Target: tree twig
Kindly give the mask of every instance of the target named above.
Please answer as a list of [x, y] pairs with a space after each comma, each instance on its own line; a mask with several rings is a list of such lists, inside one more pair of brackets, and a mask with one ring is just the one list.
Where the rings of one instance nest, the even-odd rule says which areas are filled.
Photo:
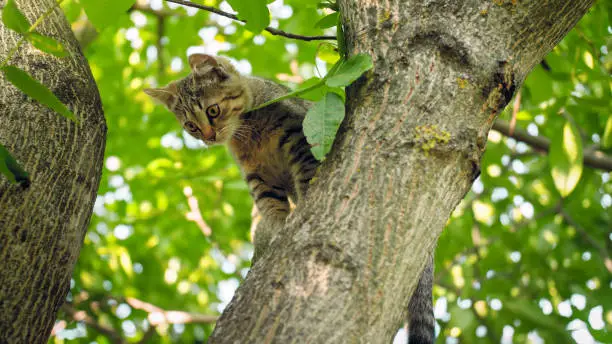
[[163, 78], [165, 69], [165, 62], [163, 54], [163, 46], [162, 41], [165, 31], [165, 17], [160, 15], [157, 19], [158, 23], [157, 24], [157, 33], [156, 48], [157, 52], [158, 72], [158, 77], [160, 80]]
[[121, 336], [119, 333], [112, 328], [99, 323], [93, 318], [83, 310], [79, 310], [75, 308], [69, 303], [64, 303], [61, 308], [65, 312], [67, 316], [76, 321], [81, 321], [101, 334], [105, 336], [114, 344], [123, 344], [127, 343]]
[[109, 300], [113, 300], [119, 303], [126, 303], [131, 307], [148, 313], [147, 317], [150, 327], [144, 334], [139, 343], [146, 343], [155, 333], [155, 328], [160, 325], [173, 324], [209, 324], [217, 322], [218, 316], [172, 310], [165, 310], [155, 305], [132, 297], [103, 296], [102, 301], [98, 298], [92, 298], [89, 293], [83, 291], [75, 299], [74, 303], [66, 303], [62, 305], [62, 309], [68, 317], [76, 321], [81, 321], [104, 336], [108, 337], [113, 344], [126, 344], [127, 342], [116, 330], [112, 328], [99, 323], [85, 311], [77, 309], [74, 305], [89, 301], [90, 306], [94, 304], [105, 304]]
[[[511, 137], [517, 140], [525, 143], [535, 149], [544, 152], [548, 152], [550, 148], [550, 139], [540, 136], [532, 136], [522, 129], [516, 128], [512, 134], [510, 130], [510, 124], [506, 121], [498, 119], [493, 125], [493, 129], [501, 133], [506, 136]], [[584, 165], [594, 168], [601, 169], [607, 171], [612, 171], [612, 158], [599, 150], [587, 150], [589, 149], [583, 151], [584, 161]]]
[[[229, 13], [213, 7], [194, 3], [190, 1], [180, 0], [166, 0], [166, 2], [174, 3], [189, 7], [195, 8], [203, 10], [214, 13], [221, 16], [245, 23], [246, 21], [238, 18], [236, 15]], [[290, 33], [270, 27], [266, 27], [264, 30], [274, 35], [282, 36], [287, 38], [306, 41], [323, 40], [336, 40], [335, 36], [326, 35], [318, 36], [307, 36], [294, 34]]]
[[217, 316], [181, 311], [166, 310], [144, 301], [130, 297], [125, 298], [125, 302], [133, 308], [136, 309], [142, 310], [149, 313], [147, 318], [151, 326], [157, 326], [163, 324], [188, 324], [192, 323], [205, 324], [215, 323], [218, 317]]
[[584, 241], [588, 242], [592, 247], [598, 251], [602, 259], [607, 270], [612, 274], [612, 260], [609, 255], [605, 247], [601, 245], [598, 241], [589, 234], [586, 229], [573, 219], [573, 218], [561, 205], [559, 208], [559, 214], [562, 216], [566, 223], [575, 228], [580, 235]]

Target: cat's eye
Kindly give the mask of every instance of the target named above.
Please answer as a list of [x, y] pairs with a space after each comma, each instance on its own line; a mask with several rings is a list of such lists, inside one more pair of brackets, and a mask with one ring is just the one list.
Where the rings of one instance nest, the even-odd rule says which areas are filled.
[[220, 112], [220, 109], [217, 103], [213, 105], [209, 106], [206, 111], [206, 113], [210, 118], [214, 118], [218, 116]]
[[185, 125], [186, 129], [191, 132], [195, 132], [199, 130], [198, 129], [196, 125], [192, 122], [189, 121], [185, 123]]

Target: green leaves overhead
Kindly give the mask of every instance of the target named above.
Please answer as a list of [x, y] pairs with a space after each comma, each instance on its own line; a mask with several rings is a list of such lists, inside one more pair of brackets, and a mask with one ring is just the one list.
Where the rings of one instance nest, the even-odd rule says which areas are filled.
[[320, 20], [315, 24], [315, 27], [323, 29], [330, 28], [336, 26], [338, 22], [339, 12], [335, 12], [326, 16]]
[[2, 18], [4, 25], [10, 29], [15, 31], [21, 34], [25, 34], [29, 30], [30, 26], [29, 22], [25, 16], [19, 9], [15, 4], [14, 0], [8, 0], [2, 11]]
[[563, 197], [567, 197], [574, 189], [580, 180], [583, 168], [583, 159], [582, 140], [577, 129], [571, 121], [566, 121], [562, 129], [552, 138], [549, 155], [549, 161], [551, 168], [551, 174], [554, 180], [555, 187]]
[[98, 0], [80, 0], [80, 2], [83, 6], [88, 18], [98, 29], [102, 29], [118, 21], [121, 15], [125, 14], [128, 10], [136, 1], [134, 0], [106, 0], [102, 1]]
[[349, 85], [358, 78], [366, 71], [373, 67], [373, 63], [370, 56], [366, 54], [359, 54], [354, 56], [353, 56], [346, 61], [340, 64], [337, 70], [332, 75], [327, 78], [326, 83], [329, 87], [345, 87]]
[[1, 69], [7, 79], [14, 85], [27, 95], [54, 110], [63, 116], [73, 121], [77, 122], [77, 120], [73, 113], [60, 101], [57, 98], [50, 90], [27, 74], [25, 71], [13, 66], [3, 66]]
[[35, 47], [40, 50], [58, 57], [65, 57], [69, 54], [65, 49], [61, 43], [51, 37], [45, 36], [36, 32], [32, 32], [26, 36], [28, 41]]
[[15, 183], [29, 183], [29, 178], [28, 174], [16, 161], [10, 154], [6, 148], [0, 143], [0, 173], [4, 175], [8, 178], [10, 182]]
[[303, 122], [303, 130], [308, 142], [311, 146], [311, 151], [316, 159], [322, 160], [330, 150], [335, 138], [336, 133], [344, 117], [345, 112], [343, 99], [338, 95], [330, 92], [323, 99], [316, 103], [308, 112]]
[[[124, 19], [101, 31], [85, 52], [104, 103], [110, 134], [106, 144], [107, 162], [98, 193], [102, 210], [94, 213], [73, 277], [72, 294], [86, 292], [92, 297], [75, 306], [87, 310], [106, 296], [131, 296], [163, 308], [218, 314], [221, 291], [249, 267], [249, 230], [252, 201], [239, 171], [224, 147], [199, 148], [178, 126], [174, 117], [142, 96], [142, 85], [155, 80], [161, 85], [187, 74], [187, 64], [180, 71], [169, 67], [174, 56], [182, 59], [190, 46], [228, 43], [229, 50], [219, 53], [251, 66], [254, 75], [293, 85], [300, 77], [308, 79], [297, 88], [301, 97], [318, 102], [304, 125], [315, 156], [322, 158], [332, 145], [333, 137], [324, 140], [323, 133], [338, 131], [331, 119], [340, 124], [344, 111], [335, 94], [364, 72], [350, 70], [344, 50], [342, 27], [338, 25], [338, 46], [268, 36], [263, 46], [253, 43], [253, 33], [237, 23], [227, 21], [227, 26], [212, 22], [207, 11], [198, 11], [192, 16], [162, 1], [167, 17], [161, 57], [166, 57], [165, 75], [159, 79], [156, 62], [151, 63], [148, 48], [157, 45], [157, 18], [145, 11], [146, 22], [137, 27], [124, 13], [112, 12]], [[605, 243], [609, 236], [612, 187], [609, 172], [584, 167], [577, 187], [562, 200], [550, 175], [549, 158], [520, 141], [492, 132], [488, 141], [481, 174], [473, 189], [455, 211], [439, 241], [436, 256], [436, 299], [447, 303], [447, 314], [437, 317], [440, 341], [451, 337], [451, 331], [461, 330], [459, 340], [468, 343], [499, 343], [505, 325], [513, 328], [512, 342], [529, 342], [528, 333], [536, 332], [547, 343], [561, 342], [560, 329], [577, 318], [588, 324], [589, 311], [596, 305], [604, 305], [604, 323], [608, 309], [601, 294], [609, 295], [606, 283], [609, 273], [592, 242]], [[612, 141], [612, 121], [609, 116], [609, 56], [598, 49], [608, 41], [609, 16], [605, 2], [598, 2], [579, 27], [546, 57], [550, 70], [539, 67], [525, 79], [516, 128], [550, 139], [563, 132], [558, 113], [563, 107], [571, 113], [581, 133], [584, 148]], [[313, 35], [326, 33], [313, 26], [328, 14], [315, 8], [316, 1], [286, 0], [282, 3], [292, 9], [291, 18], [278, 18], [279, 29], [293, 33]], [[147, 314], [134, 310], [124, 319], [117, 316], [114, 306], [89, 315], [97, 321], [107, 324], [123, 336], [122, 323], [131, 320], [136, 326], [134, 341], [148, 332], [142, 321]], [[214, 324], [186, 324], [184, 332], [155, 332], [151, 342], [206, 342]], [[585, 240], [554, 211], [561, 201], [565, 213], [588, 230], [591, 239]], [[562, 303], [570, 303], [575, 293], [586, 297], [584, 310], [571, 305], [572, 317], [558, 316]], [[89, 325], [86, 334], [69, 342], [84, 343], [109, 341]], [[80, 24], [81, 5], [75, 0], [69, 0], [61, 6], [74, 12], [66, 17], [74, 24]], [[312, 56], [327, 62], [328, 77], [309, 78], [317, 74]], [[200, 214], [213, 233], [208, 238], [188, 214]], [[599, 342], [608, 343], [609, 323], [602, 330], [587, 329]], [[124, 38], [126, 29], [137, 30], [142, 44], [136, 45]], [[199, 29], [216, 27], [216, 32], [204, 41], [198, 35]], [[20, 163], [23, 150], [12, 149], [20, 142], [4, 142]], [[586, 50], [591, 50], [593, 69], [581, 62]], [[316, 122], [319, 138], [309, 134], [309, 121]], [[248, 7], [264, 3], [250, 0], [235, 1]], [[217, 6], [221, 1], [193, 0], [197, 3]], [[326, 2], [320, 6], [338, 11], [336, 2]], [[251, 13], [247, 8], [237, 15], [244, 20]], [[74, 322], [67, 314], [58, 314], [62, 321]], [[329, 69], [340, 58], [346, 62]], [[189, 209], [196, 199], [200, 209]], [[542, 308], [549, 302], [551, 314]], [[487, 331], [482, 338], [476, 328]], [[502, 117], [509, 119], [511, 108]], [[493, 308], [497, 300], [503, 308]]]
[[[2, 19], [5, 26], [17, 32], [22, 35], [34, 46], [41, 51], [49, 53], [59, 57], [64, 57], [68, 55], [62, 44], [52, 38], [46, 36], [34, 31], [35, 27], [41, 21], [37, 21], [31, 28], [30, 24], [24, 14], [18, 8], [13, 0], [9, 0], [4, 8], [2, 12]], [[6, 61], [12, 56], [8, 56]]]
[[259, 33], [270, 24], [270, 14], [268, 9], [266, 0], [227, 0], [234, 10], [238, 12], [237, 17], [246, 21], [245, 27], [249, 30], [255, 33]]
[[560, 318], [551, 316], [550, 317], [544, 316], [541, 309], [532, 301], [529, 301], [522, 299], [517, 300], [509, 299], [504, 301], [504, 305], [509, 311], [513, 313], [519, 318], [526, 322], [529, 322], [532, 326], [549, 330], [557, 335], [558, 343], [573, 343], [572, 338], [566, 330], [564, 324], [557, 320]]
[[607, 149], [608, 148], [612, 148], [612, 115], [609, 115], [609, 116], [606, 122], [605, 129], [602, 141], [602, 146]]

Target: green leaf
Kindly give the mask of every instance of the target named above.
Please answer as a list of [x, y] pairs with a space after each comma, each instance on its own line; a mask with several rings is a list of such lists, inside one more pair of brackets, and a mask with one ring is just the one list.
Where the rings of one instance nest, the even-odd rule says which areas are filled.
[[326, 84], [331, 87], [345, 87], [349, 85], [358, 78], [365, 72], [369, 70], [373, 67], [373, 64], [370, 56], [366, 54], [359, 54], [352, 57], [341, 65], [334, 74], [327, 78]]
[[337, 3], [334, 1], [324, 1], [317, 4], [318, 9], [319, 8], [327, 8], [331, 9], [335, 11], [339, 11], [339, 7]]
[[339, 55], [343, 58], [345, 58], [347, 54], [346, 51], [346, 44], [345, 39], [344, 32], [341, 20], [338, 20], [337, 23], [337, 35], [336, 33], [337, 39], [338, 49]]
[[[324, 84], [319, 87], [317, 87], [307, 92], [300, 94], [300, 97], [306, 99], [313, 101], [317, 101], [323, 98], [328, 91], [329, 88]], [[322, 80], [316, 76], [305, 81], [300, 85], [300, 89], [305, 89], [312, 86], [319, 84]]]
[[245, 20], [246, 22], [245, 28], [255, 33], [259, 33], [270, 24], [270, 14], [267, 5], [267, 1], [263, 0], [228, 0], [228, 2], [234, 10], [238, 12], [237, 16], [241, 19]]
[[133, 277], [133, 266], [131, 258], [129, 252], [126, 250], [122, 250], [119, 256], [119, 262], [121, 266], [124, 271], [129, 277]]
[[[322, 99], [328, 92], [332, 92], [338, 94], [343, 100], [345, 97], [344, 90], [341, 88], [331, 88], [324, 84], [319, 87], [317, 87], [307, 92], [300, 94], [299, 97], [309, 100], [314, 101], [318, 101]], [[321, 79], [317, 77], [313, 77], [305, 81], [300, 85], [300, 89], [305, 89], [320, 83]]]
[[326, 42], [319, 44], [317, 51], [317, 57], [327, 63], [332, 64], [336, 64], [340, 60], [340, 56], [338, 52], [337, 47], [333, 44]]
[[89, 20], [99, 29], [104, 28], [115, 23], [119, 20], [121, 15], [125, 14], [128, 10], [137, 0], [106, 0], [102, 1], [98, 0], [80, 0], [80, 2], [83, 6]]
[[2, 19], [5, 26], [21, 34], [25, 34], [29, 30], [30, 26], [29, 22], [25, 16], [19, 9], [15, 4], [14, 0], [8, 0], [2, 11]]
[[549, 156], [549, 161], [551, 168], [551, 174], [553, 178], [555, 186], [563, 198], [566, 197], [574, 190], [580, 179], [583, 167], [583, 154], [581, 138], [577, 129], [571, 121], [567, 121], [560, 132], [557, 132], [551, 141]]
[[54, 110], [65, 117], [76, 122], [78, 122], [73, 113], [46, 87], [34, 79], [24, 71], [14, 66], [5, 66], [1, 68], [8, 81], [9, 81], [27, 95]]
[[29, 183], [29, 176], [27, 172], [22, 168], [10, 154], [4, 146], [0, 144], [0, 173], [5, 175], [12, 183]]
[[64, 57], [68, 55], [68, 53], [60, 42], [50, 37], [41, 34], [36, 32], [32, 32], [26, 36], [27, 40], [35, 47], [40, 50], [58, 57]]
[[324, 17], [315, 24], [315, 27], [318, 28], [323, 29], [330, 28], [337, 25], [339, 15], [338, 11], [328, 15]]
[[602, 141], [602, 146], [607, 149], [612, 147], [612, 115], [609, 115], [608, 119], [607, 120]]
[[532, 324], [540, 328], [548, 330], [557, 333], [558, 343], [573, 343], [572, 338], [566, 330], [564, 324], [559, 322], [553, 317], [544, 315], [538, 306], [526, 300], [507, 298], [509, 299], [504, 300], [503, 305], [506, 309], [522, 320]]
[[316, 159], [322, 160], [330, 150], [335, 138], [336, 133], [344, 117], [345, 113], [344, 104], [342, 99], [338, 94], [330, 92], [321, 100], [313, 105], [308, 112], [303, 122], [303, 130], [308, 142], [311, 146], [311, 151]]

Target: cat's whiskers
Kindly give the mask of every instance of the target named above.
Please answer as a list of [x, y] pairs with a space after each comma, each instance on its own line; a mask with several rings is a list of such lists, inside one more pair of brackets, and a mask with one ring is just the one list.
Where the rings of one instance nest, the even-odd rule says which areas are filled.
[[227, 132], [231, 132], [233, 137], [237, 139], [242, 142], [243, 140], [248, 143], [248, 137], [247, 132], [244, 131], [240, 126], [241, 125], [227, 125], [220, 130], [219, 133], [220, 136]]

